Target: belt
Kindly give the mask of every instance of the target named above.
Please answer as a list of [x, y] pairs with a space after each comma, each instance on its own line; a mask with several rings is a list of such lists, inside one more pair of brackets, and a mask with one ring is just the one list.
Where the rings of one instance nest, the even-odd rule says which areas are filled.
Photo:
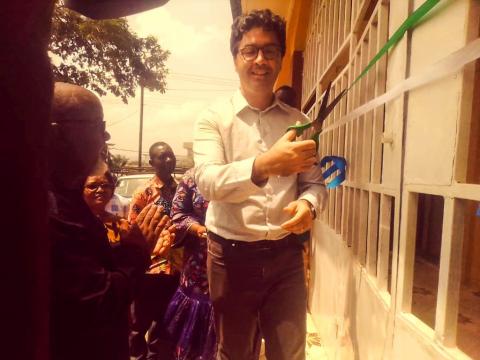
[[287, 247], [291, 245], [300, 245], [304, 242], [299, 236], [294, 234], [290, 234], [283, 238], [278, 240], [270, 240], [248, 241], [243, 241], [228, 239], [222, 237], [214, 233], [209, 231], [208, 234], [208, 239], [217, 243], [225, 247], [229, 247], [241, 249], [264, 250], [268, 250], [282, 248]]

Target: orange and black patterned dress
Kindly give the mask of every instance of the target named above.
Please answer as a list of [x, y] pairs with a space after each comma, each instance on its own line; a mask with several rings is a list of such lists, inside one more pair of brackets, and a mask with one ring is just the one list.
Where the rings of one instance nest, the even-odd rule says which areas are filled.
[[107, 231], [107, 236], [110, 244], [114, 244], [120, 241], [121, 235], [127, 233], [131, 227], [130, 223], [126, 219], [116, 215], [107, 212], [104, 214], [100, 218], [104, 225]]

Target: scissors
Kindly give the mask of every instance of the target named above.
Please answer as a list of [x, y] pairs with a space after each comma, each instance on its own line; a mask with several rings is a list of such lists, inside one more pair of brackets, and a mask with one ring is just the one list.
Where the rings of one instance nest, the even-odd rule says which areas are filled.
[[319, 136], [322, 130], [323, 123], [328, 116], [343, 97], [346, 93], [348, 89], [344, 89], [329, 105], [328, 103], [329, 95], [331, 88], [332, 81], [330, 81], [327, 87], [321, 102], [320, 110], [315, 120], [309, 123], [297, 125], [293, 125], [288, 127], [287, 131], [292, 130], [292, 129], [296, 131], [296, 136], [298, 137], [302, 135], [304, 131], [310, 128], [314, 128], [314, 133], [310, 139], [315, 140], [317, 152], [319, 147]]
[[[319, 136], [322, 130], [323, 123], [331, 112], [349, 89], [345, 89], [328, 105], [329, 94], [331, 89], [331, 81], [329, 83], [323, 97], [319, 112], [316, 119], [310, 123], [290, 126], [287, 131], [294, 129], [297, 137], [302, 135], [304, 131], [313, 127], [314, 133], [311, 138], [315, 141], [317, 152], [319, 148]], [[326, 185], [328, 189], [334, 188], [340, 185], [345, 180], [346, 168], [347, 164], [345, 158], [334, 156], [325, 156], [320, 162], [320, 166], [326, 168], [327, 164], [332, 163], [332, 165], [321, 174], [325, 180], [334, 173], [338, 171], [338, 175]]]

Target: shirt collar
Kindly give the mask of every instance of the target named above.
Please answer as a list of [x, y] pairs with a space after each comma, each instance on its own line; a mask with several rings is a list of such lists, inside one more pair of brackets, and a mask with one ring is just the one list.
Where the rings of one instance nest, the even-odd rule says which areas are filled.
[[291, 109], [291, 107], [278, 99], [276, 95], [275, 94], [275, 99], [274, 104], [275, 102], [278, 106], [280, 108], [286, 112], [289, 112], [289, 109]]
[[274, 100], [272, 104], [264, 110], [260, 110], [249, 105], [247, 101], [243, 95], [240, 89], [239, 89], [233, 94], [232, 101], [233, 109], [235, 114], [237, 115], [243, 110], [248, 107], [249, 108], [255, 111], [258, 111], [262, 113], [265, 113], [276, 107], [278, 107], [285, 111], [286, 111], [286, 105], [279, 101], [276, 96], [274, 96]]
[[150, 186], [155, 186], [153, 187], [161, 188], [163, 187], [163, 183], [162, 182], [157, 175], [154, 175], [150, 180]]
[[176, 189], [176, 184], [174, 179], [175, 178], [171, 177], [169, 182], [165, 183], [163, 183], [157, 175], [154, 175], [150, 180], [150, 184], [157, 188], [161, 189], [165, 186], [167, 187], [169, 186], [173, 188], [174, 186]]

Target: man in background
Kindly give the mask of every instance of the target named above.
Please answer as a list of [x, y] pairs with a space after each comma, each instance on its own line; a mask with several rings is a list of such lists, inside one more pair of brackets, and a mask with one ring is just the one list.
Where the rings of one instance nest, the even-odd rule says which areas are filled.
[[[181, 255], [178, 250], [172, 249], [167, 259], [158, 257], [152, 259], [153, 262], [149, 270], [143, 277], [139, 291], [132, 305], [132, 320], [130, 338], [130, 352], [132, 359], [173, 359], [175, 345], [165, 328], [163, 319], [168, 305], [179, 284], [179, 259]], [[150, 204], [155, 204], [163, 208], [164, 213], [169, 215], [172, 201], [176, 190], [177, 184], [172, 175], [176, 165], [176, 158], [171, 147], [166, 142], [157, 142], [152, 144], [149, 150], [150, 159], [149, 164], [153, 167], [155, 174], [145, 185], [137, 189], [133, 194], [128, 218], [130, 222], [135, 222], [139, 213]], [[144, 339], [148, 330], [147, 342]]]
[[287, 85], [282, 85], [284, 86], [279, 87], [275, 92], [276, 97], [281, 101], [288, 105], [292, 107], [296, 107], [296, 94], [295, 90], [291, 87]]

